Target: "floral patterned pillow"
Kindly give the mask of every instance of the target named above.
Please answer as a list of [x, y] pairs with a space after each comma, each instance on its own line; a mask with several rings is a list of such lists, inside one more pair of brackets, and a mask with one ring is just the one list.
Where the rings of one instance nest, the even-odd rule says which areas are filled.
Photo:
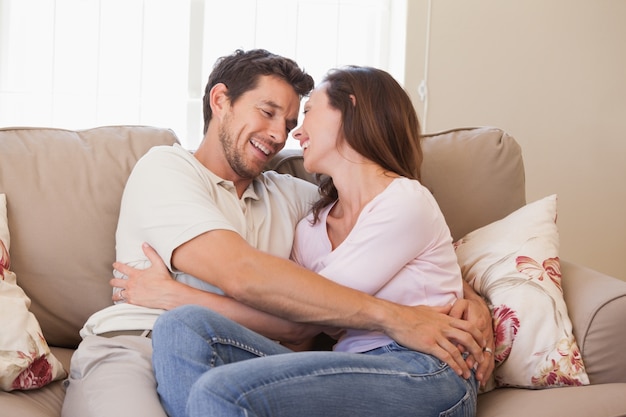
[[507, 217], [470, 233], [455, 243], [457, 256], [464, 278], [480, 294], [485, 298], [492, 308], [496, 341], [495, 352], [496, 368], [494, 372], [495, 386], [507, 386], [531, 388], [540, 388], [590, 384], [574, 334], [562, 292], [559, 256], [559, 236], [556, 224], [557, 210], [557, 196], [553, 195], [524, 206]]
[[6, 214], [6, 194], [0, 194], [0, 366], [0, 389], [5, 391], [35, 389], [43, 386], [57, 379], [63, 378], [67, 375], [62, 365], [51, 352], [43, 336], [39, 323], [35, 317], [29, 310], [30, 300], [16, 282], [16, 274], [10, 271], [9, 244], [9, 234]]

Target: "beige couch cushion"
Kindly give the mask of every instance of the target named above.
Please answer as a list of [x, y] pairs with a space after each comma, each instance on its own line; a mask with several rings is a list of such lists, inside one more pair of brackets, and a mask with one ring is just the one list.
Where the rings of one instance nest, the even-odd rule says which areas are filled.
[[521, 149], [515, 139], [499, 128], [484, 127], [476, 128], [456, 129], [435, 134], [425, 135], [422, 144], [424, 155], [422, 170], [422, 183], [430, 189], [437, 201], [451, 230], [454, 241], [478, 228], [500, 219], [524, 205], [526, 201], [525, 192], [525, 175]]
[[[604, 384], [618, 381], [626, 384], [626, 355], [624, 355], [624, 346], [626, 346], [626, 334], [624, 322], [626, 318], [626, 283], [607, 275], [568, 261], [561, 260], [561, 271], [564, 278], [563, 283], [564, 298], [568, 306], [569, 314], [574, 324], [574, 333], [582, 353], [587, 373], [592, 384]], [[626, 405], [626, 385], [621, 398], [623, 404]]]
[[147, 127], [124, 126], [120, 127], [104, 127], [81, 131], [31, 128], [19, 129], [0, 129], [0, 192], [7, 195], [8, 222], [11, 233], [11, 252], [12, 268], [19, 278], [20, 285], [32, 300], [31, 310], [39, 320], [45, 337], [50, 345], [70, 347], [76, 346], [80, 340], [78, 332], [89, 315], [111, 303], [108, 281], [112, 273], [112, 263], [115, 258], [114, 238], [121, 196], [126, 180], [137, 159], [155, 144], [172, 144], [178, 140], [172, 131]]

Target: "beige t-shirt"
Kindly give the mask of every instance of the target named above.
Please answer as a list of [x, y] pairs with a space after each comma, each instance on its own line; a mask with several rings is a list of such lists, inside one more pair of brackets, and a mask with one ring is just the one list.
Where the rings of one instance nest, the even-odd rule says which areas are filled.
[[[159, 254], [171, 271], [171, 256], [175, 248], [207, 231], [219, 229], [229, 230], [239, 233], [248, 243], [256, 248], [286, 259], [290, 255], [296, 223], [308, 213], [311, 204], [318, 196], [316, 187], [311, 183], [289, 176], [270, 171], [262, 174], [246, 189], [241, 199], [237, 195], [234, 184], [215, 175], [200, 163], [192, 154], [178, 145], [155, 147], [138, 161], [127, 182], [122, 200], [116, 238], [117, 260], [138, 268], [145, 268], [150, 265], [141, 248], [143, 242], [149, 243]], [[151, 329], [154, 322], [163, 311], [121, 303], [105, 308], [91, 316], [81, 331], [82, 336], [120, 330]], [[173, 271], [174, 278], [191, 286], [209, 291], [221, 293], [215, 286], [179, 271]]]

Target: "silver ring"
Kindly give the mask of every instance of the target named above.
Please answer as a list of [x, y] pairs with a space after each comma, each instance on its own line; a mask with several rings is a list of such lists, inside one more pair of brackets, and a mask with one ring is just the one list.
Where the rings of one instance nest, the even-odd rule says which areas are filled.
[[490, 348], [486, 347], [484, 347], [483, 350], [483, 352], [490, 353], [488, 354], [493, 354], [493, 352]]
[[125, 290], [123, 287], [119, 292], [119, 294], [118, 292], [120, 298], [119, 301], [126, 301], [126, 299], [123, 294], [123, 290], [124, 292]]

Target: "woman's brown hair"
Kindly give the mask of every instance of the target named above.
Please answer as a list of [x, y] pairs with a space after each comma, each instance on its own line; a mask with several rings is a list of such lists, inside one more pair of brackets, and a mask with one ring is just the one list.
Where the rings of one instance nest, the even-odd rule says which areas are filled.
[[[420, 180], [420, 169], [423, 157], [420, 142], [420, 127], [417, 114], [409, 96], [399, 83], [388, 72], [370, 67], [349, 66], [329, 71], [323, 80], [330, 105], [342, 113], [342, 128], [343, 138], [351, 148], [369, 160], [374, 162], [387, 171], [412, 179]], [[338, 198], [336, 189], [331, 178], [321, 176], [319, 188], [321, 198], [313, 205], [314, 223], [318, 220], [320, 210]]]

